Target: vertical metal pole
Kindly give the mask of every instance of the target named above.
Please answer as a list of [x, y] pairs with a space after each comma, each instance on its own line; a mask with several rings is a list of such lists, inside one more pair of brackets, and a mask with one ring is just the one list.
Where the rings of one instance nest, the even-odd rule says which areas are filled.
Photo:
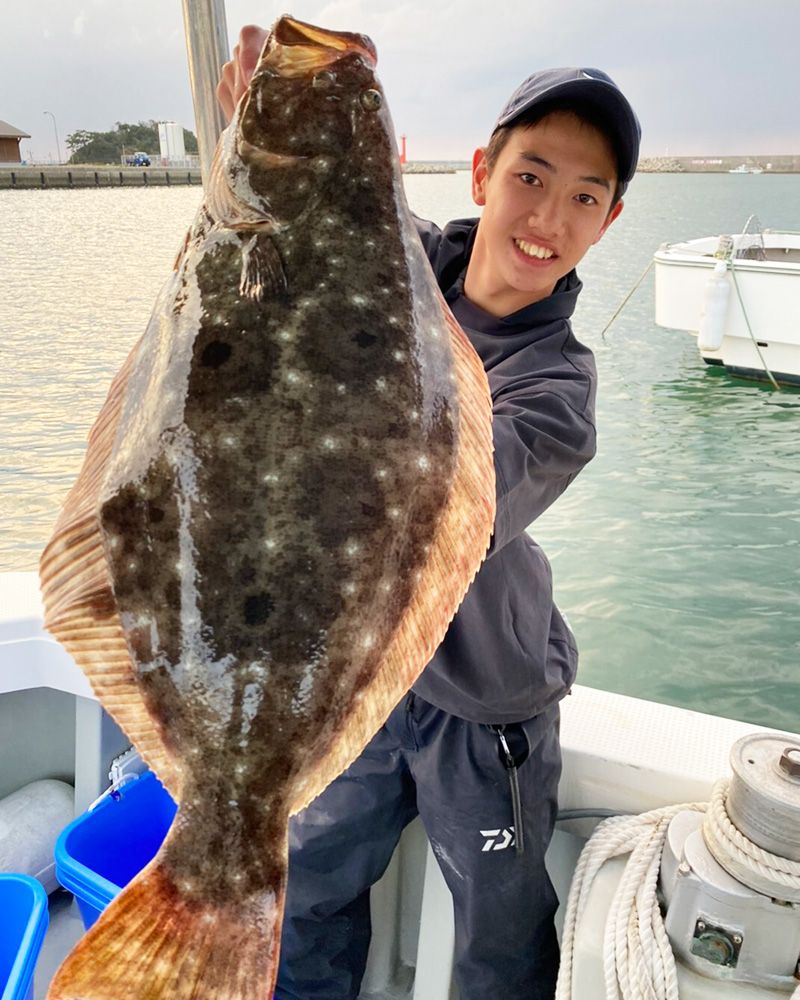
[[216, 98], [216, 86], [219, 80], [222, 66], [229, 56], [224, 0], [182, 0], [187, 50], [203, 183], [206, 184], [218, 138], [227, 123]]

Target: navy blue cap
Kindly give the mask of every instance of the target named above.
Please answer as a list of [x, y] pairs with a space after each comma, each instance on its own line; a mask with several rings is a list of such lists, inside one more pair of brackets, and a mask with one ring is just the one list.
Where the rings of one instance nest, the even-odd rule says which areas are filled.
[[557, 68], [537, 72], [528, 77], [511, 96], [502, 110], [494, 126], [492, 133], [501, 127], [512, 124], [519, 116], [540, 104], [563, 98], [576, 98], [593, 104], [598, 107], [614, 131], [614, 145], [618, 158], [619, 179], [624, 189], [634, 175], [638, 159], [641, 134], [640, 124], [630, 104], [611, 78], [601, 70], [590, 68]]

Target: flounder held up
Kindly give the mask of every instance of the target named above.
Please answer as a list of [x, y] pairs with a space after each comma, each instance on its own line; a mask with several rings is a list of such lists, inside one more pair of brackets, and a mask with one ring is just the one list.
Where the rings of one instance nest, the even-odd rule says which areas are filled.
[[490, 398], [482, 365], [442, 300], [405, 203], [391, 122], [374, 70], [375, 48], [363, 35], [332, 33], [283, 17], [272, 29], [251, 84], [217, 150], [207, 196], [141, 341], [120, 370], [91, 434], [86, 459], [41, 562], [47, 626], [81, 664], [97, 694], [181, 806], [159, 855], [115, 900], [59, 969], [49, 997], [112, 1000], [268, 998], [275, 980], [285, 882], [288, 821], [356, 757], [431, 657], [485, 554], [495, 517]]

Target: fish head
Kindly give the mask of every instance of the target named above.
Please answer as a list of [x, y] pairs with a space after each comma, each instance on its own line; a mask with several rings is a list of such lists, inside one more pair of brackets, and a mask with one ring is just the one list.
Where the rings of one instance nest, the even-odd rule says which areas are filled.
[[272, 26], [247, 90], [240, 101], [233, 120], [220, 141], [210, 181], [208, 203], [212, 216], [223, 224], [261, 227], [276, 232], [294, 223], [321, 200], [324, 191], [343, 180], [343, 172], [359, 172], [361, 162], [371, 155], [371, 162], [398, 161], [393, 128], [380, 83], [375, 74], [377, 56], [374, 44], [366, 35], [328, 31], [284, 15]]

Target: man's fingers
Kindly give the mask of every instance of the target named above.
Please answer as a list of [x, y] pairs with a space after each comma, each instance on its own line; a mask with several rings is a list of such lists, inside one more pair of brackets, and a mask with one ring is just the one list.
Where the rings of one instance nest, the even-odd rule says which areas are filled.
[[252, 25], [248, 25], [241, 29], [239, 40], [233, 51], [233, 59], [223, 65], [221, 79], [217, 87], [217, 98], [226, 117], [230, 120], [241, 97], [246, 91], [255, 68], [268, 33], [265, 29]]

